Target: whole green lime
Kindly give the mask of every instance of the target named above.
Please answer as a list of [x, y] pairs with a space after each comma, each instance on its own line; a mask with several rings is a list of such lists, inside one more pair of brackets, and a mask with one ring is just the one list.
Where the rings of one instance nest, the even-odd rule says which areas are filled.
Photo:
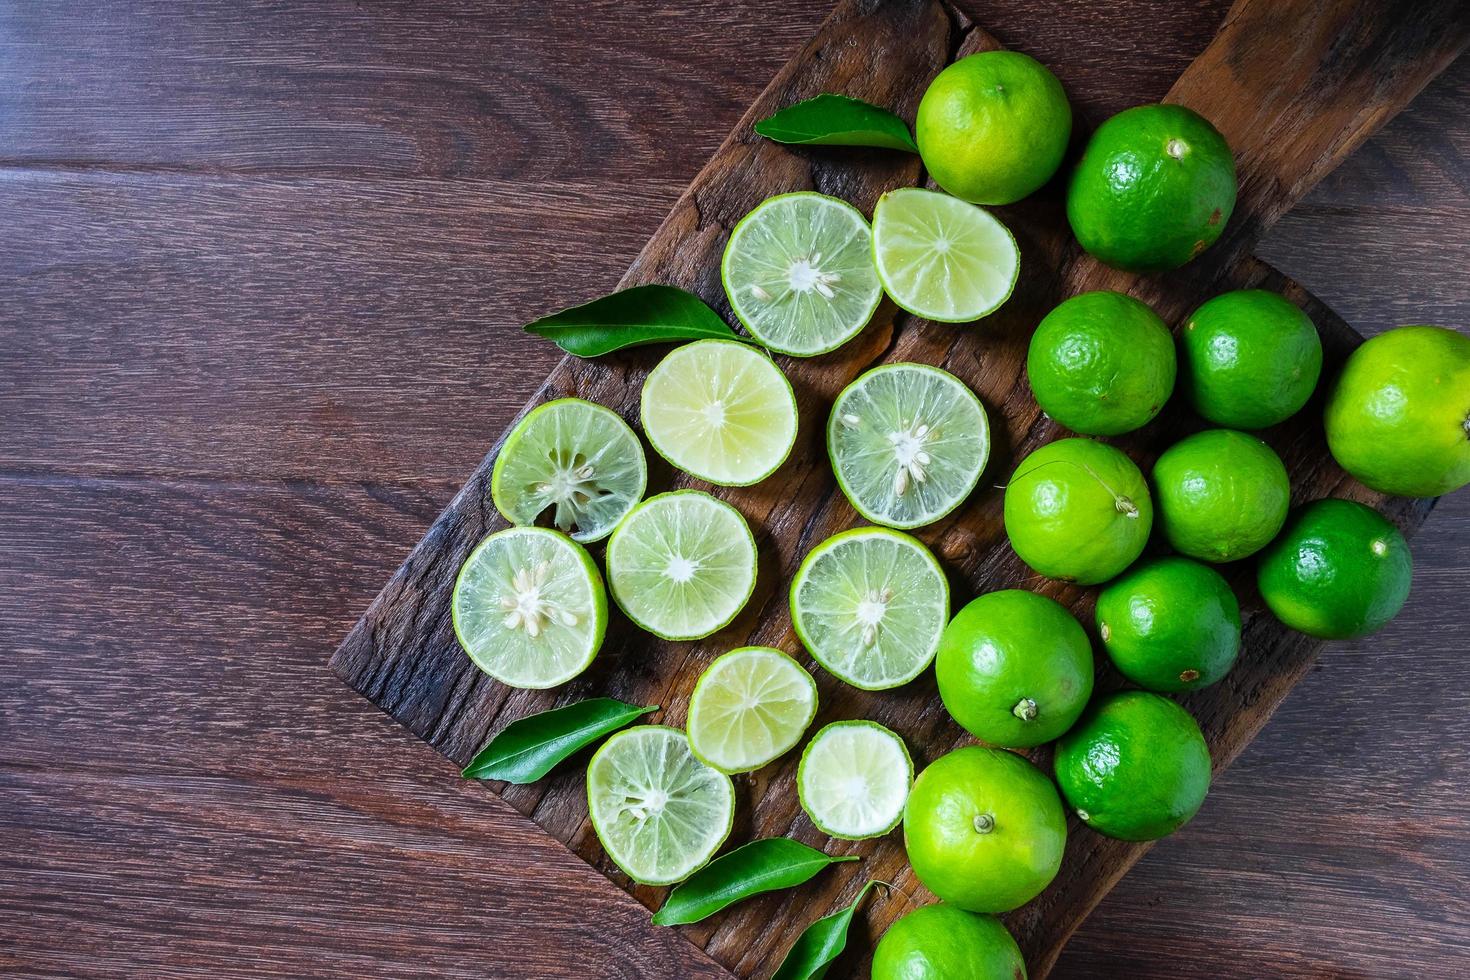
[[1027, 373], [1038, 404], [1052, 418], [1076, 432], [1091, 435], [1116, 435], [1139, 428], [1156, 416], [1172, 392], [1177, 371], [1174, 342], [1164, 322], [1145, 304], [1125, 294], [1098, 290], [1071, 297], [1052, 310], [1037, 327], [1032, 336], [1027, 357]]
[[1171, 556], [1137, 565], [1101, 590], [1097, 599], [1096, 616], [1101, 642], [1122, 675], [1149, 690], [1171, 692], [1191, 691], [1218, 682], [1234, 664], [1240, 648], [1242, 623], [1237, 599], [1225, 579], [1213, 569], [1186, 558]]
[[1238, 560], [1255, 553], [1273, 539], [1284, 523], [1290, 504], [1289, 478], [1281, 460], [1272, 449], [1256, 437], [1226, 428], [1202, 431], [1173, 445], [1160, 456], [1152, 472], [1160, 523], [1167, 541], [1181, 554], [1215, 563]]
[[1223, 136], [1204, 117], [1180, 105], [1135, 106], [1110, 118], [1097, 129], [1089, 141], [1070, 181], [1066, 209], [1071, 228], [1084, 249], [1107, 265], [1136, 272], [1163, 271], [1184, 265], [1217, 240], [1234, 210], [1237, 186], [1232, 153]]
[[1123, 691], [1096, 702], [1073, 730], [1058, 741], [1054, 759], [1056, 778], [1067, 803], [1089, 827], [1109, 837], [1133, 841], [1153, 840], [1172, 833], [1192, 818], [1202, 804], [1209, 788], [1211, 760], [1208, 747], [1193, 716], [1168, 698], [1144, 691]]
[[1257, 582], [1263, 600], [1280, 621], [1289, 627], [1319, 638], [1342, 639], [1367, 635], [1382, 627], [1398, 613], [1409, 595], [1413, 564], [1407, 543], [1396, 527], [1374, 510], [1359, 503], [1340, 499], [1323, 499], [1307, 505], [1296, 514], [1287, 529], [1260, 557]]
[[1348, 359], [1327, 404], [1324, 418], [1329, 449], [1339, 464], [1366, 486], [1384, 493], [1420, 497], [1443, 495], [1470, 483], [1470, 337], [1442, 327], [1406, 325], [1365, 341]]
[[1027, 974], [1021, 951], [1004, 924], [993, 916], [976, 914], [945, 903], [917, 908], [892, 924], [877, 945], [872, 960], [871, 980], [1026, 980]]
[[1302, 408], [1314, 390], [1321, 371], [1322, 349], [1319, 335], [1310, 318], [1301, 309], [1277, 293], [1261, 290], [1238, 290], [1216, 296], [1199, 307], [1186, 322], [1180, 333], [1181, 384], [1199, 415], [1218, 425], [1242, 429], [1263, 429], [1285, 420]]
[[903, 821], [905, 846], [916, 877], [940, 899], [972, 912], [1007, 912], [1031, 900], [1049, 884], [1059, 870], [1066, 839], [1066, 820], [1061, 801], [1051, 781], [1025, 757], [1000, 749], [969, 745], [940, 757], [919, 775], [908, 798]]
[[1012, 589], [989, 593], [972, 600], [952, 619], [942, 635], [935, 664], [939, 692], [946, 707], [957, 722], [980, 740], [1004, 747], [1025, 748], [1049, 742], [1070, 728], [1084, 709], [1093, 689], [1094, 667], [1090, 642], [1080, 624], [1059, 602], [1030, 592]]
[[1153, 521], [1153, 506], [1146, 484], [1136, 465], [1120, 449], [1088, 439], [1068, 438], [1045, 445], [1024, 458], [1014, 472], [1004, 494], [1004, 524], [1009, 539], [1018, 556], [1040, 574], [1085, 585], [1106, 581], [1121, 572], [1138, 557], [1147, 541]]
[[940, 72], [925, 91], [917, 112], [915, 134], [922, 159], [932, 178], [948, 193], [975, 204], [1000, 205], [1020, 200], [1045, 184], [1058, 169], [1071, 134], [1071, 109], [1059, 80], [1046, 68], [1030, 56], [1010, 51], [990, 51], [963, 57]]

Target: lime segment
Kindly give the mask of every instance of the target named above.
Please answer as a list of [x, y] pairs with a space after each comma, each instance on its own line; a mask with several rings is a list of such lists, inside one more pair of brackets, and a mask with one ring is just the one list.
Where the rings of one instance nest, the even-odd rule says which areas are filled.
[[903, 188], [883, 194], [874, 210], [873, 243], [878, 275], [887, 294], [904, 310], [933, 321], [972, 322], [993, 312], [1009, 298], [1018, 276], [1020, 261], [1018, 246], [1007, 228], [984, 209], [950, 196], [918, 188]]
[[892, 830], [901, 819], [913, 778], [912, 761], [900, 736], [871, 721], [842, 721], [827, 725], [813, 737], [803, 754], [797, 774], [799, 803], [818, 828], [831, 836], [846, 839], [861, 839], [879, 836]]
[[782, 651], [763, 647], [746, 647], [730, 651], [716, 659], [699, 678], [689, 703], [688, 732], [694, 754], [709, 765], [728, 773], [752, 771], [766, 765], [795, 746], [816, 715], [818, 690], [809, 673]]

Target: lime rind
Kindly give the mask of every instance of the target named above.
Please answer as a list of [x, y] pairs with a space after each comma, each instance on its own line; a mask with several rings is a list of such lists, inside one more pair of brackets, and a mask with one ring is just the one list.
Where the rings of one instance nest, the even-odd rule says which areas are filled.
[[458, 574], [451, 597], [451, 619], [458, 642], [478, 668], [500, 682], [517, 688], [544, 689], [568, 682], [590, 666], [604, 639], [607, 621], [607, 598], [602, 578], [586, 550], [561, 533], [544, 528], [509, 528], [489, 536], [474, 549]]
[[824, 669], [848, 684], [866, 690], [892, 689], [914, 680], [934, 661], [949, 614], [949, 587], [943, 569], [928, 548], [912, 536], [884, 528], [855, 528], [832, 536], [810, 551], [801, 564], [789, 588], [793, 627], [804, 646]]
[[659, 886], [678, 883], [707, 863], [727, 839], [732, 828], [735, 806], [734, 788], [730, 778], [696, 759], [684, 732], [664, 726], [636, 726], [611, 736], [597, 751], [588, 764], [586, 782], [589, 816], [594, 830], [611, 860], [637, 883]]
[[692, 751], [704, 763], [726, 774], [757, 770], [793, 749], [817, 715], [817, 686], [809, 673], [784, 652], [768, 647], [741, 647], [720, 656], [700, 675], [690, 699], [687, 727]]
[[743, 486], [758, 483], [773, 474], [787, 459], [797, 437], [797, 406], [791, 383], [767, 354], [747, 344], [724, 340], [703, 340], [674, 349], [655, 367], [644, 382], [641, 398], [642, 427], [655, 451], [674, 466], [705, 482], [726, 486]]
[[799, 802], [816, 827], [832, 837], [854, 841], [885, 835], [899, 824], [914, 779], [913, 762], [900, 736], [872, 721], [853, 720], [830, 723], [818, 732], [805, 747], [798, 769], [797, 780]]

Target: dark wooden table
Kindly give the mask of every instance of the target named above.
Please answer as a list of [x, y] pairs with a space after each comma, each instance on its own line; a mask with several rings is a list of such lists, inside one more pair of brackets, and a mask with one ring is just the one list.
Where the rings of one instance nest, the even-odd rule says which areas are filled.
[[[0, 835], [0, 973], [19, 976], [718, 976], [721, 972], [622, 893], [339, 684], [325, 669], [330, 651], [557, 357], [515, 328], [530, 317], [608, 288], [745, 106], [825, 15], [825, 4], [681, 2], [313, 4], [137, 3], [0, 7]], [[1415, 543], [1416, 589], [1400, 619], [1372, 639], [1333, 647], [1185, 830], [1157, 848], [1114, 892], [1068, 947], [1057, 976], [1462, 977], [1470, 973], [1469, 685], [1470, 490], [1444, 499]], [[1462, 59], [1276, 228], [1259, 252], [1369, 334], [1405, 321], [1470, 327], [1470, 62]], [[1053, 64], [1089, 121], [1160, 95], [1214, 31], [1225, 3], [982, 0], [968, 5], [1002, 41]]]

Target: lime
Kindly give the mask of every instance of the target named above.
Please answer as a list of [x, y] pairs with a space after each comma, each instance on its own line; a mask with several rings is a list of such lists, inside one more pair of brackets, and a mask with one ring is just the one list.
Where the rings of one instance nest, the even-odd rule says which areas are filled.
[[1324, 499], [1307, 505], [1298, 512], [1283, 534], [1262, 553], [1258, 570], [1258, 588], [1269, 609], [1287, 626], [1319, 638], [1340, 639], [1362, 636], [1378, 630], [1397, 614], [1409, 595], [1413, 562], [1406, 541], [1396, 527], [1371, 508], [1343, 499]]
[[1421, 497], [1441, 496], [1470, 483], [1470, 337], [1442, 327], [1407, 325], [1369, 339], [1350, 356], [1327, 404], [1325, 419], [1328, 447], [1339, 464], [1366, 486], [1384, 493]]
[[874, 952], [870, 980], [1026, 980], [1027, 973], [1021, 951], [1005, 925], [993, 916], [971, 913], [951, 905], [937, 904], [918, 908], [893, 923], [884, 934]]
[[1279, 457], [1262, 440], [1234, 430], [1214, 429], [1194, 434], [1168, 448], [1155, 463], [1153, 479], [1160, 521], [1165, 537], [1177, 552], [1197, 559], [1219, 563], [1245, 558], [1266, 545], [1282, 527], [1289, 507], [1290, 490], [1287, 472]]
[[701, 480], [728, 486], [753, 484], [771, 475], [788, 456], [797, 434], [797, 407], [789, 380], [767, 355], [745, 344], [733, 341], [705, 340], [679, 347], [665, 357], [649, 374], [642, 389], [641, 412], [644, 431], [654, 448], [672, 464]]
[[1236, 660], [1241, 641], [1242, 623], [1237, 599], [1224, 578], [1213, 569], [1184, 557], [1167, 557], [1138, 565], [1102, 589], [1097, 599], [1096, 616], [1101, 642], [1122, 675], [1151, 691], [1186, 692], [1216, 683], [1227, 673]]
[[730, 235], [721, 264], [722, 280], [733, 310], [752, 337], [773, 350], [799, 357], [829, 352], [856, 336], [871, 318], [883, 294], [872, 260], [872, 236], [868, 223], [856, 208], [838, 199], [810, 192], [777, 195], [761, 203], [738, 223]]
[[1203, 304], [1189, 318], [1180, 332], [1180, 359], [1183, 386], [1199, 415], [1218, 425], [1242, 429], [1261, 429], [1277, 424], [1299, 411], [1314, 391], [1322, 366], [1322, 347], [1315, 325], [1301, 309], [1277, 293], [1261, 290], [1240, 290], [1221, 294]]
[[875, 265], [884, 289], [897, 305], [918, 316], [941, 322], [966, 322], [979, 319], [998, 309], [1009, 298], [1018, 276], [1020, 260], [1018, 246], [1008, 229], [987, 211], [950, 196], [918, 188], [901, 188], [882, 195], [874, 211], [873, 236]]
[[1107, 836], [1128, 841], [1154, 840], [1172, 833], [1192, 818], [1202, 804], [1210, 785], [1210, 752], [1197, 724], [1187, 711], [1162, 695], [1141, 691], [1123, 691], [1096, 702], [1073, 729], [1058, 741], [1054, 758], [1056, 779], [1069, 805], [1089, 827]]
[[821, 729], [811, 740], [802, 754], [797, 776], [798, 797], [802, 807], [818, 829], [832, 837], [855, 840], [880, 836], [892, 830], [901, 818], [913, 779], [912, 761], [901, 738], [877, 723], [859, 720], [834, 722]]
[[1153, 521], [1153, 505], [1140, 470], [1123, 452], [1109, 445], [1087, 439], [1069, 437], [1043, 446], [1021, 460], [1004, 493], [1004, 527], [1017, 556], [1042, 575], [1086, 585], [1102, 582], [1118, 574], [1138, 557], [1147, 541]]
[[507, 520], [518, 525], [531, 525], [545, 517], [578, 542], [592, 542], [605, 537], [641, 498], [646, 487], [646, 459], [637, 436], [618, 414], [603, 406], [573, 397], [549, 401], [532, 410], [514, 427], [501, 446], [492, 471], [491, 489], [494, 505]]
[[1070, 728], [1085, 707], [1093, 689], [1094, 667], [1090, 642], [1077, 620], [1062, 605], [1047, 597], [1020, 590], [1004, 590], [980, 596], [965, 606], [944, 631], [935, 666], [941, 699], [955, 720], [977, 738], [995, 745], [1014, 748], [1033, 747], [1052, 740]]
[[804, 646], [826, 670], [847, 683], [866, 690], [894, 688], [913, 680], [932, 662], [949, 613], [948, 582], [936, 559], [922, 543], [907, 534], [882, 528], [856, 528], [835, 535], [811, 550], [798, 569], [791, 586], [790, 599], [793, 627]]
[[990, 442], [987, 415], [977, 396], [954, 375], [926, 364], [897, 363], [879, 366], [858, 377], [837, 396], [827, 426], [827, 448], [839, 487], [857, 512], [872, 522], [899, 528], [912, 528], [935, 522], [955, 509], [973, 490], [988, 459]]
[[1073, 174], [1065, 206], [1073, 232], [1085, 250], [1108, 265], [1136, 272], [1159, 271], [1181, 267], [1217, 240], [1229, 219], [1236, 200], [1236, 174], [1231, 150], [1222, 135], [1202, 116], [1179, 105], [1147, 105], [1124, 110], [1106, 121], [1093, 133]]
[[685, 734], [677, 729], [652, 725], [631, 728], [611, 736], [594, 754], [588, 766], [586, 783], [590, 821], [608, 856], [636, 882], [651, 885], [667, 885], [679, 882], [707, 863], [725, 841], [733, 825], [735, 797], [731, 778], [700, 762], [691, 751]]
[[1012, 51], [990, 51], [963, 57], [940, 72], [926, 90], [917, 112], [915, 132], [923, 163], [935, 181], [947, 192], [969, 202], [999, 205], [1018, 201], [1044, 185], [1056, 171], [1069, 143], [1072, 119], [1070, 106], [1059, 80], [1034, 58]]
[[1051, 781], [1025, 757], [1000, 749], [968, 746], [943, 755], [922, 772], [915, 783], [904, 816], [904, 840], [913, 872], [928, 889], [946, 902], [974, 912], [1005, 912], [1025, 904], [1045, 889], [1059, 870], [1067, 835], [1064, 809]]
[[469, 556], [456, 578], [451, 601], [451, 617], [457, 639], [476, 666], [495, 679], [513, 687], [543, 689], [563, 684], [587, 669], [603, 642], [607, 621], [607, 600], [603, 581], [586, 550], [561, 533], [541, 528], [509, 528], [488, 536]]
[[747, 602], [755, 586], [757, 559], [756, 543], [744, 518], [733, 506], [700, 491], [684, 490], [655, 495], [636, 507], [615, 530], [607, 546], [606, 561], [612, 597], [636, 625], [664, 639], [694, 639], [704, 637], [726, 626]]
[[765, 647], [746, 647], [730, 651], [714, 660], [698, 679], [689, 703], [687, 727], [691, 746], [697, 758], [725, 773], [746, 772], [760, 768], [794, 747], [816, 715], [818, 690], [809, 673], [783, 652]]
[[1094, 435], [1116, 435], [1137, 429], [1155, 417], [1169, 397], [1175, 382], [1176, 360], [1173, 340], [1165, 324], [1146, 304], [1124, 294], [1097, 290], [1074, 296], [1057, 306], [1040, 322], [1032, 336], [1027, 357], [1027, 373], [1038, 404], [1050, 417], [1078, 433]]

